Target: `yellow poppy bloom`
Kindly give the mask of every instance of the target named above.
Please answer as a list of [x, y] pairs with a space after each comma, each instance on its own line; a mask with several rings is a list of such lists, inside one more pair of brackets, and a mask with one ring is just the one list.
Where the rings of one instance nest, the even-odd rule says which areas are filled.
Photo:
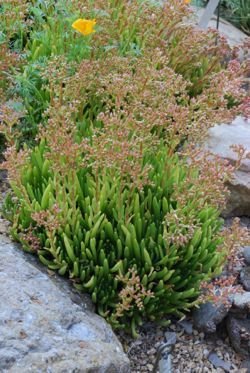
[[190, 0], [184, 0], [185, 5], [186, 4], [188, 4], [192, 1]]
[[91, 33], [95, 32], [94, 27], [96, 23], [96, 21], [95, 19], [91, 20], [83, 19], [77, 19], [72, 25], [73, 28], [81, 33], [86, 36], [87, 35], [91, 34]]

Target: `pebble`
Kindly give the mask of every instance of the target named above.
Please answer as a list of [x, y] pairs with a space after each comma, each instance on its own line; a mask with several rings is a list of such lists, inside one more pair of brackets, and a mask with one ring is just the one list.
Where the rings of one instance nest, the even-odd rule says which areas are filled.
[[226, 362], [219, 357], [216, 353], [213, 352], [209, 354], [208, 359], [214, 366], [216, 368], [220, 368], [224, 369], [225, 372], [230, 372], [231, 370], [231, 364], [227, 362]]
[[174, 332], [166, 332], [165, 335], [166, 343], [168, 346], [172, 346], [176, 344], [177, 340], [177, 334]]
[[208, 349], [204, 349], [203, 351], [203, 355], [206, 357], [208, 357], [208, 356], [210, 352]]
[[156, 354], [157, 350], [155, 348], [151, 348], [148, 352], [149, 355], [153, 355]]
[[147, 364], [147, 367], [150, 372], [153, 371], [154, 367], [152, 364]]
[[182, 320], [179, 324], [184, 330], [188, 335], [192, 335], [193, 333], [193, 326], [191, 322], [187, 320]]

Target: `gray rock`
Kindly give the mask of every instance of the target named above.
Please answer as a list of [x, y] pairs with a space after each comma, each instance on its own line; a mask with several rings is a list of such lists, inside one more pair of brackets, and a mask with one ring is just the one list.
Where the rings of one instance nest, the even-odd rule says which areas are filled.
[[209, 302], [208, 303], [202, 304], [199, 308], [194, 310], [193, 315], [193, 317], [194, 327], [199, 330], [203, 331], [207, 333], [212, 333], [216, 332], [216, 328], [219, 323], [226, 317], [228, 313], [228, 308], [224, 305], [222, 304], [216, 305]]
[[[238, 116], [231, 124], [225, 124], [217, 125], [209, 130], [209, 136], [205, 144], [205, 148], [218, 155], [223, 159], [227, 159], [231, 164], [235, 164], [237, 158], [235, 152], [231, 149], [231, 145], [243, 145], [248, 152], [250, 152], [250, 121]], [[250, 215], [250, 159], [245, 159], [242, 163], [239, 169], [235, 172], [234, 179], [228, 184], [231, 194], [225, 211], [224, 212], [224, 216], [233, 216]]]
[[226, 362], [220, 358], [218, 356], [215, 352], [211, 352], [208, 357], [208, 360], [213, 364], [216, 369], [219, 368], [225, 369], [223, 370], [226, 372], [230, 372], [231, 370], [231, 364], [227, 362]]
[[232, 296], [233, 300], [233, 306], [239, 309], [239, 310], [249, 312], [250, 310], [250, 292], [245, 292], [241, 293], [237, 293]]
[[188, 335], [192, 335], [193, 333], [193, 326], [191, 322], [187, 320], [183, 320], [179, 322], [180, 325]]
[[227, 319], [227, 330], [230, 341], [235, 350], [239, 353], [245, 356], [249, 357], [250, 351], [250, 319], [238, 319], [230, 315]]
[[177, 334], [174, 332], [166, 332], [165, 335], [166, 342], [166, 346], [174, 346], [176, 344], [177, 340]]
[[61, 280], [42, 272], [34, 260], [30, 262], [30, 256], [23, 253], [5, 238], [0, 235], [0, 282], [1, 286], [0, 297], [0, 371], [5, 373], [51, 372], [55, 373], [86, 372], [105, 372], [109, 373], [122, 372], [126, 373], [130, 371], [128, 359], [124, 353], [121, 345], [108, 324], [101, 317], [90, 311], [88, 304], [81, 295], [77, 295], [70, 287], [65, 285], [65, 280]]
[[243, 252], [244, 258], [247, 265], [250, 265], [250, 246], [246, 246], [245, 248], [244, 246]]
[[248, 291], [250, 291], [250, 266], [243, 268], [240, 274], [240, 281], [242, 284], [244, 289]]
[[244, 172], [237, 170], [234, 174], [234, 178], [228, 185], [230, 192], [230, 194], [225, 211], [223, 211], [223, 216], [244, 216], [242, 215], [250, 216], [250, 172]]

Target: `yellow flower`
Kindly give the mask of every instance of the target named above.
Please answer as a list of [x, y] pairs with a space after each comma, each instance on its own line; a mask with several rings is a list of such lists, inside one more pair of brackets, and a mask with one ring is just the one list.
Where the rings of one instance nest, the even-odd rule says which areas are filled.
[[186, 4], [188, 4], [192, 1], [190, 0], [184, 0], [185, 5]]
[[77, 19], [72, 25], [73, 28], [81, 33], [86, 36], [87, 35], [91, 34], [91, 33], [95, 32], [94, 27], [96, 23], [96, 21], [95, 19], [91, 20], [83, 19]]

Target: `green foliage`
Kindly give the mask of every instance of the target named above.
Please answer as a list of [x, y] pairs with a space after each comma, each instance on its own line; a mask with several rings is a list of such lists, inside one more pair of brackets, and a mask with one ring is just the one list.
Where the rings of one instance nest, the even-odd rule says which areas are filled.
[[29, 64], [23, 67], [22, 71], [17, 71], [13, 74], [12, 78], [13, 82], [12, 86], [10, 90], [10, 94], [15, 95], [20, 99], [23, 104], [25, 112], [25, 115], [19, 127], [24, 139], [29, 140], [34, 139], [37, 132], [37, 126], [42, 120], [42, 115], [45, 110], [48, 106], [50, 98], [49, 92], [44, 83], [44, 80], [41, 76], [41, 72], [45, 65], [41, 63], [32, 63], [34, 64]]
[[[37, 252], [42, 263], [63, 275], [69, 275], [77, 288], [90, 293], [99, 313], [108, 318], [114, 327], [127, 328], [131, 322], [134, 335], [136, 326], [141, 323], [143, 319], [160, 320], [168, 314], [182, 315], [182, 312], [193, 306], [199, 293], [200, 282], [209, 279], [220, 270], [223, 255], [216, 250], [221, 241], [217, 233], [221, 225], [217, 210], [204, 203], [202, 208], [196, 208], [203, 199], [196, 195], [182, 209], [180, 219], [184, 219], [186, 223], [167, 224], [166, 215], [178, 216], [180, 206], [173, 193], [182, 187], [189, 171], [187, 166], [175, 155], [170, 155], [164, 148], [146, 160], [151, 164], [149, 183], [141, 190], [125, 186], [120, 178], [107, 170], [95, 177], [89, 168], [84, 168], [61, 175], [53, 170], [53, 164], [45, 158], [47, 149], [43, 141], [32, 153], [26, 164], [21, 171], [21, 185], [12, 182], [12, 188], [18, 201], [7, 198], [5, 206], [8, 218], [13, 222], [12, 235], [21, 242], [26, 250]], [[134, 289], [135, 294], [128, 294], [125, 299], [121, 296], [128, 290], [126, 286], [133, 277], [138, 280], [138, 285]], [[38, 251], [36, 244], [38, 239], [39, 243]], [[181, 241], [184, 236], [188, 239]]]
[[79, 17], [79, 11], [73, 11], [67, 2], [61, 1], [57, 3], [53, 1], [36, 1], [28, 2], [17, 0], [3, 1], [0, 10], [0, 24], [1, 28], [0, 41], [0, 45], [8, 45], [13, 54], [18, 53], [19, 63], [16, 69], [13, 63], [11, 74], [8, 71], [8, 78], [10, 81], [9, 89], [5, 91], [6, 98], [16, 96], [21, 100], [25, 109], [25, 114], [22, 119], [20, 129], [24, 140], [28, 141], [29, 137], [32, 143], [37, 133], [38, 126], [43, 120], [42, 115], [48, 106], [50, 101], [50, 90], [47, 85], [47, 80], [42, 76], [49, 60], [59, 56], [68, 63], [73, 62], [79, 62], [83, 59], [90, 58], [92, 51], [90, 44], [91, 37], [84, 37], [72, 29], [71, 25], [74, 20]]
[[244, 32], [250, 35], [250, 4], [248, 0], [228, 0], [223, 2], [224, 7], [226, 8], [225, 13], [225, 17], [230, 21], [241, 28]]

